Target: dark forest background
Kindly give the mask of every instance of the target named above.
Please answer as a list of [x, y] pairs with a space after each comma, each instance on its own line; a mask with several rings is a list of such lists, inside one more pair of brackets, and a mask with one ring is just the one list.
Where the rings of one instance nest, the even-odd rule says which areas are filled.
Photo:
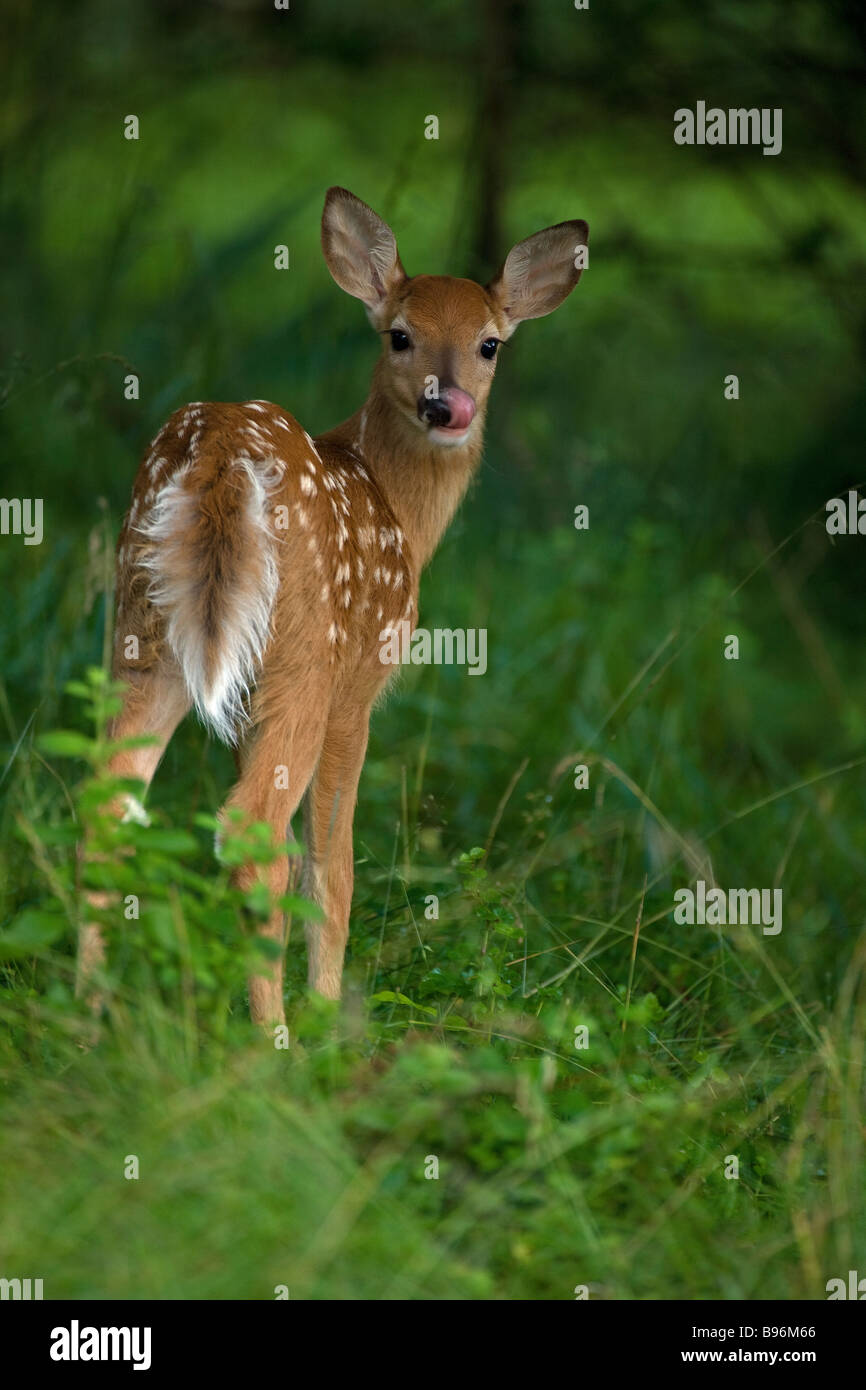
[[[0, 1106], [4, 1107], [0, 1275], [43, 1271], [52, 1296], [268, 1298], [278, 1282], [298, 1297], [571, 1298], [578, 1283], [602, 1298], [824, 1297], [825, 1281], [863, 1263], [864, 826], [864, 537], [826, 535], [825, 502], [866, 482], [865, 8], [842, 0], [617, 0], [578, 11], [565, 0], [430, 0], [205, 3], [4, 0], [0, 105], [0, 464], [3, 496], [44, 498], [43, 545], [0, 536]], [[362, 401], [377, 348], [360, 306], [334, 288], [318, 248], [322, 199], [329, 184], [345, 184], [393, 224], [407, 271], [491, 276], [512, 243], [548, 224], [577, 216], [590, 222], [591, 263], [575, 294], [552, 318], [521, 327], [497, 370], [483, 470], [421, 588], [424, 626], [488, 628], [489, 674], [413, 667], [376, 718], [356, 825], [357, 880], [345, 1006], [335, 1017], [305, 999], [300, 942], [289, 944], [292, 1052], [265, 1057], [247, 1022], [232, 921], [202, 824], [231, 785], [232, 758], [189, 719], [173, 741], [149, 797], [157, 836], [138, 845], [142, 919], [117, 931], [108, 1036], [90, 1053], [78, 1049], [71, 974], [78, 907], [73, 847], [87, 813], [80, 780], [96, 753], [44, 733], [87, 728], [72, 682], [102, 662], [110, 611], [111, 555], [140, 452], [171, 410], [191, 399], [273, 398], [316, 434]], [[785, 890], [781, 936], [674, 926], [672, 892], [698, 879]], [[783, 109], [783, 148], [675, 146], [674, 110], [706, 105]], [[121, 1157], [142, 1153], [149, 1184], [122, 1181]], [[440, 1181], [422, 1177], [427, 1154], [442, 1158]], [[291, 269], [274, 270], [274, 245], [290, 247]], [[591, 1050], [574, 1049], [574, 1027], [587, 1023]], [[722, 1176], [729, 1153], [742, 1159], [738, 1182]], [[591, 768], [589, 791], [572, 784], [579, 761]], [[139, 116], [140, 140], [123, 139], [126, 115]], [[126, 374], [140, 377], [140, 399], [124, 399]], [[740, 637], [739, 661], [722, 657], [727, 635]], [[590, 507], [589, 531], [572, 526], [579, 503]], [[440, 896], [440, 918], [424, 918], [426, 895]]]

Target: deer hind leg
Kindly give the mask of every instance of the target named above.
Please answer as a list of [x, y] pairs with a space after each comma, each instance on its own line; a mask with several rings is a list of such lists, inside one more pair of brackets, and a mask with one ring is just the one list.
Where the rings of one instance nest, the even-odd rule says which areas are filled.
[[[241, 810], [248, 821], [264, 821], [270, 823], [274, 847], [283, 847], [291, 835], [291, 822], [314, 772], [324, 730], [324, 715], [317, 717], [309, 710], [304, 718], [267, 718], [254, 730], [248, 747], [243, 750], [241, 775], [223, 810], [222, 819], [230, 810]], [[260, 929], [262, 935], [278, 943], [281, 949], [280, 956], [249, 978], [250, 1011], [253, 1022], [268, 1026], [284, 1022], [283, 983], [283, 958], [287, 934], [285, 913], [276, 907]], [[288, 858], [282, 854], [267, 866], [244, 864], [233, 875], [235, 885], [247, 891], [258, 881], [264, 881], [274, 896], [286, 893], [290, 875]]]
[[[121, 710], [111, 723], [108, 737], [115, 739], [148, 735], [157, 740], [152, 745], [119, 751], [111, 759], [109, 771], [116, 776], [141, 780], [147, 789], [168, 743], [178, 724], [189, 709], [190, 701], [179, 671], [168, 664], [143, 672], [116, 671], [117, 678], [129, 680]], [[94, 987], [93, 978], [105, 962], [105, 945], [100, 928], [95, 923], [85, 920], [80, 926], [76, 978], [76, 995], [85, 1000], [95, 1016], [101, 1012], [103, 1001], [100, 991]], [[110, 808], [118, 819], [143, 815], [143, 808], [132, 797], [118, 798]], [[111, 895], [93, 891], [85, 894], [89, 907], [104, 909], [111, 906]]]
[[325, 921], [306, 924], [309, 986], [328, 999], [340, 998], [344, 955], [348, 937], [354, 873], [353, 824], [358, 785], [365, 758], [368, 735], [369, 711], [364, 709], [330, 716], [321, 754], [305, 805], [305, 831], [308, 855], [305, 871], [304, 890], [323, 910]]

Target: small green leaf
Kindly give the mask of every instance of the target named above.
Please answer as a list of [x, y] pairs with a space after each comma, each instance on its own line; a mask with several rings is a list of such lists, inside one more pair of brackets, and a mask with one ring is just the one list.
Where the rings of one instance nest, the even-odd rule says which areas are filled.
[[54, 730], [42, 734], [37, 740], [37, 746], [44, 752], [51, 756], [89, 758], [96, 746], [95, 741], [78, 732], [63, 730]]
[[180, 856], [193, 853], [198, 849], [198, 845], [194, 837], [187, 832], [182, 830], [152, 828], [148, 827], [143, 829], [141, 844], [148, 849], [159, 851], [167, 854]]
[[277, 902], [282, 911], [293, 914], [304, 920], [313, 921], [324, 921], [325, 917], [320, 907], [315, 903], [298, 894], [288, 894], [280, 897]]
[[40, 953], [45, 950], [62, 934], [65, 925], [64, 920], [56, 915], [34, 909], [30, 909], [22, 913], [9, 929], [0, 935], [0, 959], [14, 959]]

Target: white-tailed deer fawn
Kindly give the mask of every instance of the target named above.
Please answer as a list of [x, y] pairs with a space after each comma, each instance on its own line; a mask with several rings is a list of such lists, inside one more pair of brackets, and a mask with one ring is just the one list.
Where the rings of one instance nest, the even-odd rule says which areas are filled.
[[[153, 735], [154, 745], [117, 754], [113, 772], [149, 783], [173, 731], [192, 705], [219, 738], [238, 746], [240, 775], [226, 805], [272, 826], [275, 843], [284, 843], [304, 799], [304, 892], [321, 906], [324, 921], [307, 926], [310, 985], [329, 999], [339, 997], [353, 886], [353, 818], [372, 705], [394, 669], [380, 661], [381, 643], [390, 625], [416, 620], [419, 579], [479, 464], [486, 405], [499, 348], [521, 321], [550, 313], [579, 281], [588, 230], [583, 220], [560, 223], [516, 245], [488, 286], [447, 276], [405, 275], [392, 231], [369, 207], [344, 189], [329, 190], [322, 217], [322, 247], [329, 271], [340, 288], [361, 300], [383, 344], [366, 403], [344, 423], [313, 440], [286, 410], [266, 402], [191, 404], [171, 416], [142, 460], [118, 546], [114, 674], [128, 687], [112, 736]], [[249, 984], [252, 1017], [266, 1024], [283, 1018], [282, 956]], [[91, 993], [89, 982], [104, 953], [99, 931], [93, 924], [83, 927], [79, 960], [79, 992]], [[289, 865], [281, 855], [266, 873], [274, 895], [286, 893]], [[284, 914], [275, 912], [263, 931], [283, 944]], [[253, 884], [258, 869], [251, 865], [236, 875], [241, 886]], [[138, 659], [126, 657], [132, 634], [138, 639]]]

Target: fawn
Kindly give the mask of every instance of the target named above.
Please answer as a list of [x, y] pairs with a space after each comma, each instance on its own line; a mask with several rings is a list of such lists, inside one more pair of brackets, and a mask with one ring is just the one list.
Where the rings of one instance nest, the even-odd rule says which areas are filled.
[[[303, 800], [305, 853], [302, 890], [320, 906], [324, 921], [306, 924], [310, 985], [324, 997], [339, 998], [353, 887], [353, 817], [372, 707], [394, 669], [380, 661], [380, 644], [398, 622], [416, 623], [419, 579], [479, 465], [486, 406], [499, 348], [522, 320], [547, 315], [563, 301], [579, 280], [588, 238], [586, 222], [568, 220], [516, 244], [489, 285], [447, 276], [405, 275], [391, 228], [364, 203], [343, 188], [328, 190], [322, 218], [322, 248], [336, 285], [361, 301], [383, 344], [366, 403], [346, 421], [314, 440], [288, 412], [270, 402], [192, 404], [172, 414], [141, 462], [118, 544], [114, 676], [126, 684], [122, 710], [112, 723], [113, 738], [151, 734], [154, 744], [117, 753], [112, 772], [149, 784], [170, 737], [191, 706], [220, 738], [237, 747], [239, 778], [226, 805], [249, 819], [271, 823], [275, 845], [284, 844]], [[252, 1019], [268, 1026], [283, 1020], [282, 956], [248, 981]], [[79, 945], [78, 990], [99, 1010], [92, 977], [105, 955], [98, 927], [84, 924]], [[267, 870], [246, 865], [235, 876], [247, 888], [262, 874], [275, 897], [286, 894], [290, 867], [281, 854]], [[285, 946], [285, 916], [276, 909], [261, 930]], [[126, 657], [131, 634], [138, 638], [138, 658]], [[142, 811], [127, 798], [126, 815]]]

